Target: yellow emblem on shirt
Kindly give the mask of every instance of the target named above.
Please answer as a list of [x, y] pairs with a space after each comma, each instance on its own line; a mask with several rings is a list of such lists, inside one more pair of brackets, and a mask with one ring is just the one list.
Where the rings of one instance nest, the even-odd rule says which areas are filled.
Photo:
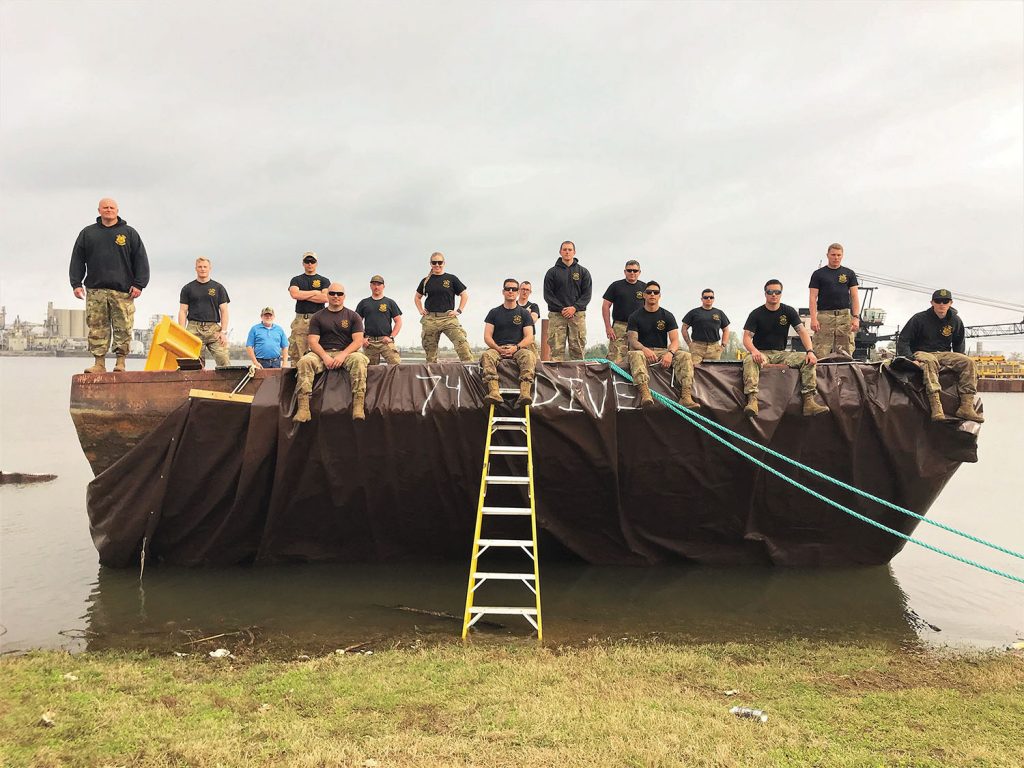
[[666, 324], [664, 320], [658, 320], [656, 324], [656, 328], [660, 331], [665, 330]]
[[444, 288], [450, 288], [451, 286], [451, 281], [447, 279], [445, 279], [442, 284]]
[[841, 273], [838, 277], [838, 282], [844, 285], [847, 281], [847, 276], [845, 273]]
[[517, 314], [513, 315], [513, 316], [512, 320], [513, 324], [519, 325], [522, 324], [522, 319], [521, 315], [517, 313]]
[[947, 325], [942, 328], [941, 332], [944, 337], [948, 337], [952, 335], [953, 329], [951, 325]]
[[341, 327], [347, 329], [349, 326], [349, 320], [347, 319], [342, 319], [340, 322]]
[[124, 246], [127, 241], [125, 234], [118, 234], [115, 238], [116, 245], [120, 246]]
[[638, 290], [636, 293], [636, 297], [637, 299], [641, 299], [643, 298], [643, 294], [642, 291]]
[[573, 272], [572, 275], [572, 279], [576, 281], [580, 281], [581, 277], [579, 272]]
[[780, 316], [779, 320], [779, 324], [782, 325], [786, 325], [788, 324], [788, 320], [787, 316], [784, 314]]
[[214, 288], [209, 288], [207, 292], [208, 292], [208, 295], [212, 297], [216, 295], [216, 289]]
[[716, 313], [712, 315], [712, 319], [716, 321], [720, 321], [720, 319], [721, 319], [719, 314]]
[[388, 311], [388, 306], [386, 302], [383, 302], [379, 304], [379, 311], [383, 313]]
[[321, 286], [321, 281], [318, 277], [318, 279], [313, 280], [311, 284], [313, 289], [319, 289]]

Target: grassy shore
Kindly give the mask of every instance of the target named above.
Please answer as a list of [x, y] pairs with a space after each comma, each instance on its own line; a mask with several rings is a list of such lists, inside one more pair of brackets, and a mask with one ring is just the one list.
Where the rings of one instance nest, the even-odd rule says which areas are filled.
[[[735, 644], [685, 646], [636, 644], [564, 649], [483, 645], [384, 650], [293, 661], [134, 654], [39, 652], [0, 661], [0, 764], [7, 766], [396, 766], [400, 765], [577, 766], [1024, 766], [1024, 657], [1008, 653], [970, 656], [902, 649], [793, 641], [762, 646]], [[735, 704], [765, 708], [771, 717], [765, 724], [729, 714]]]

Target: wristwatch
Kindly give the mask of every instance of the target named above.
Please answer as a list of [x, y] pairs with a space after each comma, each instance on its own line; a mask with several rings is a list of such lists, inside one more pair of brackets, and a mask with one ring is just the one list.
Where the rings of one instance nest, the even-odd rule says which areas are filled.
[[456, 309], [456, 314], [460, 315], [462, 314], [462, 310], [460, 309]]

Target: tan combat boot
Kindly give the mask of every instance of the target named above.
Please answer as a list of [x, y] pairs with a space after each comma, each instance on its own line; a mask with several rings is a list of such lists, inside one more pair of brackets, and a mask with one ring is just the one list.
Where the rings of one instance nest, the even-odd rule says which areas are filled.
[[654, 405], [654, 400], [648, 383], [638, 383], [637, 386], [641, 395], [641, 401], [640, 408], [646, 408]]
[[297, 423], [307, 422], [311, 420], [310, 403], [310, 395], [297, 395], [297, 407], [295, 415], [293, 417], [293, 421]]
[[520, 381], [520, 393], [519, 397], [516, 401], [514, 407], [518, 408], [530, 405], [532, 404], [532, 382], [526, 381]]
[[939, 391], [930, 393], [928, 395], [932, 421], [942, 421], [946, 419], [942, 406]]
[[974, 393], [960, 393], [960, 404], [958, 409], [955, 414], [956, 418], [980, 423], [984, 423], [984, 417], [975, 410], [974, 405]]
[[488, 381], [488, 391], [484, 398], [485, 402], [491, 403], [497, 405], [502, 404], [503, 400], [500, 391], [498, 381], [494, 380]]
[[685, 408], [690, 409], [699, 409], [700, 405], [692, 399], [692, 391], [690, 387], [684, 387], [681, 392], [681, 396], [678, 402]]
[[759, 408], [757, 396], [757, 393], [749, 393], [747, 396], [747, 402], [743, 409], [746, 416], [751, 417], [756, 417], [759, 412]]
[[352, 403], [352, 420], [364, 420], [365, 418], [364, 406], [365, 400], [365, 393], [354, 393]]
[[126, 355], [118, 355], [114, 366], [113, 371], [118, 372], [124, 372], [126, 369]]
[[95, 360], [94, 364], [90, 367], [83, 370], [86, 373], [101, 373], [106, 372], [105, 363], [105, 356], [94, 356]]
[[828, 407], [817, 402], [814, 393], [808, 392], [803, 395], [803, 407], [802, 412], [804, 416], [813, 416], [829, 412]]

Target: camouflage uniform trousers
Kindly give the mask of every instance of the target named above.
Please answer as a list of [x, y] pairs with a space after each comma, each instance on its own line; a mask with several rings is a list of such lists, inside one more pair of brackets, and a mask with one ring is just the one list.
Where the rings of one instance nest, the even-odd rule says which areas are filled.
[[[519, 370], [519, 382], [530, 382], [534, 380], [537, 355], [527, 346], [518, 350], [513, 356]], [[498, 375], [497, 366], [499, 361], [503, 359], [498, 351], [489, 348], [483, 352], [480, 361], [482, 372], [482, 380], [486, 383], [493, 381], [498, 381]]]
[[548, 312], [548, 341], [552, 361], [561, 361], [566, 360], [566, 345], [568, 345], [568, 360], [584, 360], [586, 345], [586, 311], [579, 311], [571, 318], [564, 318], [560, 312]]
[[[668, 350], [664, 348], [651, 348], [651, 351], [658, 355], [658, 359], [653, 363], [648, 362], [643, 352], [638, 350], [629, 350], [628, 355], [628, 368], [636, 384], [649, 384], [650, 378], [648, 366], [653, 365], [660, 366], [660, 359]], [[676, 382], [680, 385], [681, 389], [691, 389], [693, 382], [693, 366], [691, 354], [677, 349], [672, 358], [672, 368]]]
[[608, 359], [612, 362], [621, 365], [625, 363], [628, 352], [628, 344], [626, 339], [627, 329], [627, 322], [623, 321], [614, 321], [612, 327], [615, 336], [615, 340], [609, 340], [608, 347]]
[[212, 322], [206, 322], [188, 321], [187, 330], [201, 339], [203, 343], [200, 353], [200, 359], [205, 366], [205, 351], [209, 352], [214, 356], [215, 366], [220, 367], [230, 365], [228, 345], [220, 340], [221, 324]]
[[959, 393], [970, 394], [977, 393], [977, 380], [974, 361], [968, 355], [952, 352], [926, 352], [920, 351], [913, 354], [915, 361], [922, 363], [927, 393], [940, 391], [939, 373], [940, 369], [948, 369], [957, 373], [959, 377], [957, 389]]
[[457, 317], [451, 316], [444, 312], [429, 312], [421, 317], [421, 338], [427, 364], [437, 362], [438, 356], [438, 342], [442, 333], [452, 342], [459, 359], [463, 362], [471, 362], [472, 354], [467, 339], [466, 334]]
[[368, 357], [370, 366], [379, 364], [382, 357], [387, 364], [391, 365], [397, 365], [401, 363], [400, 355], [394, 343], [383, 340], [388, 337], [367, 337], [367, 343], [362, 352]]
[[297, 314], [290, 325], [289, 346], [289, 358], [295, 365], [309, 349], [308, 342], [309, 325], [312, 314]]
[[129, 354], [134, 322], [135, 304], [129, 293], [110, 289], [86, 289], [86, 314], [88, 346], [89, 352], [96, 357], [106, 356], [112, 336], [115, 355], [123, 356]]
[[817, 314], [820, 330], [812, 334], [812, 343], [815, 356], [819, 358], [842, 351], [851, 356], [853, 350], [852, 317], [849, 308], [839, 310], [819, 310]]
[[[320, 357], [315, 352], [309, 351], [299, 361], [297, 368], [297, 378], [296, 395], [311, 395], [313, 382], [316, 375], [325, 371], [326, 367]], [[362, 352], [354, 351], [347, 356], [342, 364], [343, 368], [349, 373], [353, 394], [365, 394], [368, 359]], [[344, 350], [325, 350], [329, 357], [335, 358]]]
[[708, 360], [715, 361], [720, 360], [723, 350], [722, 344], [718, 342], [708, 342], [692, 341], [689, 345], [689, 351], [693, 359], [693, 364], [698, 365], [704, 360]]
[[[801, 352], [761, 350], [767, 364], [781, 364], [793, 368], [799, 368], [801, 383], [801, 394], [815, 393], [817, 389], [816, 378], [816, 365], [808, 364], [806, 360], [806, 354]], [[757, 393], [759, 389], [760, 366], [755, 363], [752, 355], [747, 355], [743, 360], [743, 374], [744, 394], [750, 394]]]

